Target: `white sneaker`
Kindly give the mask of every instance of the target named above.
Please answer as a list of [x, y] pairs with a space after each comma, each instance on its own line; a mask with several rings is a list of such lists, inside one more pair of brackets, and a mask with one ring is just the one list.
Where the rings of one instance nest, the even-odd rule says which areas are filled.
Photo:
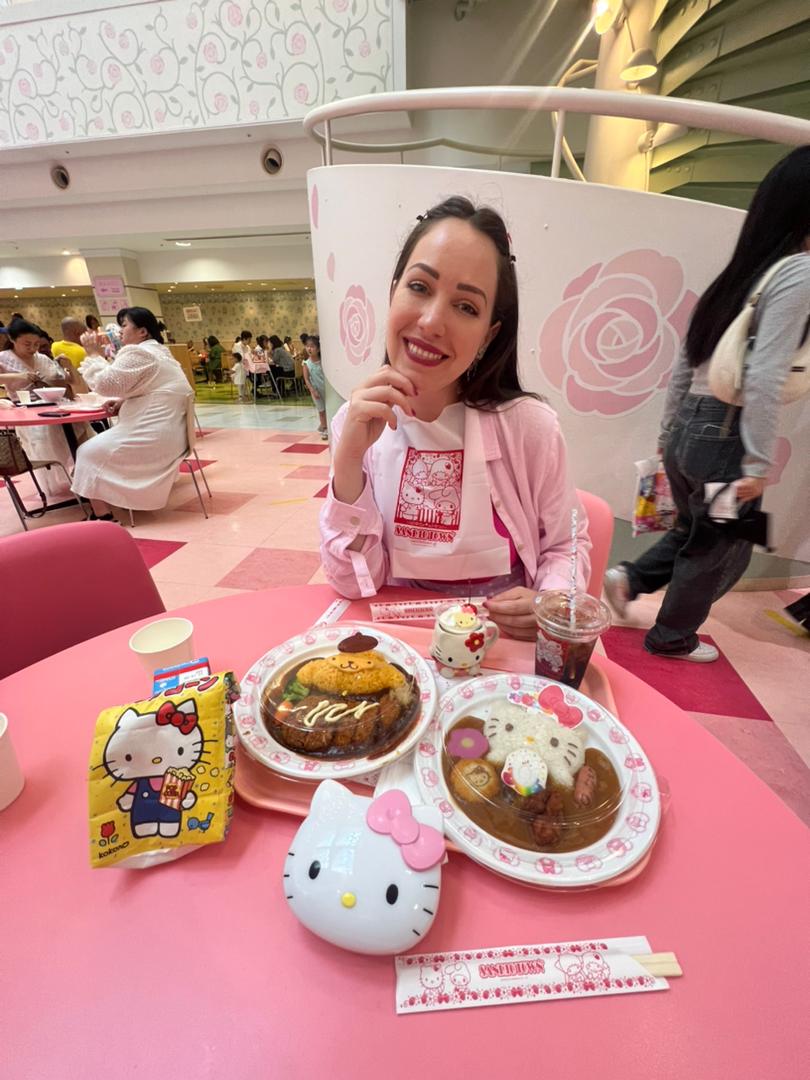
[[618, 617], [623, 619], [626, 615], [627, 606], [631, 601], [629, 579], [626, 571], [621, 567], [613, 567], [606, 572], [603, 584], [605, 594], [609, 604]]
[[699, 643], [697, 647], [691, 652], [686, 654], [676, 654], [654, 653], [658, 656], [664, 656], [669, 659], [686, 660], [699, 663], [708, 663], [716, 661], [720, 655], [718, 649], [713, 645], [706, 643]]

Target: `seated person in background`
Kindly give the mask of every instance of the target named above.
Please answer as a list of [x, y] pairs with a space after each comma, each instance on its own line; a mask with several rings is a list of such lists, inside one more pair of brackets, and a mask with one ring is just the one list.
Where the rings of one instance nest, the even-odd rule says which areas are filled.
[[274, 334], [269, 337], [269, 343], [272, 350], [271, 359], [271, 368], [275, 376], [294, 374], [295, 364], [294, 358], [290, 352], [285, 348], [281, 339], [278, 335]]
[[91, 501], [95, 516], [112, 518], [109, 504], [135, 510], [155, 510], [165, 506], [182, 460], [189, 448], [187, 420], [193, 392], [181, 367], [163, 343], [162, 325], [148, 308], [123, 308], [118, 314], [123, 346], [110, 363], [101, 354], [105, 335], [85, 334], [83, 343], [89, 353], [80, 370], [93, 391], [117, 399], [118, 424], [79, 448], [72, 489], [78, 495]]
[[[82, 379], [66, 358], [51, 359], [40, 352], [41, 332], [37, 326], [21, 318], [14, 318], [7, 330], [7, 336], [10, 341], [9, 347], [0, 352], [0, 381], [14, 396], [18, 390], [34, 390], [39, 386], [64, 386], [71, 397], [74, 387], [81, 390], [87, 389]], [[59, 461], [68, 474], [73, 470], [73, 459], [64, 436], [57, 426], [43, 424], [17, 428], [17, 434], [27, 455], [33, 460]], [[64, 475], [48, 469], [43, 476], [45, 492], [52, 495], [65, 491]], [[78, 440], [89, 433], [85, 424], [73, 425]]]
[[453, 196], [427, 212], [409, 235], [394, 269], [383, 366], [357, 387], [333, 419], [332, 477], [320, 520], [322, 562], [330, 584], [345, 597], [371, 596], [384, 584], [416, 586], [453, 595], [486, 594], [488, 615], [510, 636], [531, 639], [537, 633], [532, 604], [539, 590], [569, 587], [571, 511], [578, 508], [579, 536], [578, 581], [583, 589], [589, 579], [589, 543], [586, 517], [567, 474], [565, 446], [554, 411], [538, 397], [523, 390], [518, 377], [518, 289], [506, 226], [496, 211]]
[[84, 330], [82, 323], [78, 318], [70, 316], [63, 319], [61, 323], [62, 340], [54, 342], [52, 346], [52, 353], [53, 357], [65, 356], [76, 369], [86, 357], [86, 352], [81, 343], [81, 336]]

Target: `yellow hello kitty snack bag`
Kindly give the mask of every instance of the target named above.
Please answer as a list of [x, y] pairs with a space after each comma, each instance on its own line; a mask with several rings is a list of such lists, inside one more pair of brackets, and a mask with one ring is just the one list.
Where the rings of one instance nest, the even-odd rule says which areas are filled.
[[235, 740], [232, 706], [240, 691], [232, 672], [205, 677], [165, 690], [146, 701], [105, 709], [97, 720], [89, 767], [90, 857], [93, 868], [115, 865], [139, 868], [174, 859], [190, 847], [219, 842], [227, 835], [233, 810], [233, 778], [235, 763]]

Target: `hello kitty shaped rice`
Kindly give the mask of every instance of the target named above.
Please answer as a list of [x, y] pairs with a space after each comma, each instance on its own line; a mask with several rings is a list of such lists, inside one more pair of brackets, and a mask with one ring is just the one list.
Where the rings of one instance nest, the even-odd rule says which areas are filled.
[[411, 806], [406, 794], [395, 789], [373, 799], [355, 795], [336, 781], [326, 779], [315, 791], [308, 816], [297, 831], [285, 863], [283, 881], [289, 908], [308, 930], [337, 946], [355, 952], [384, 955], [399, 953], [421, 943], [432, 924], [439, 904], [441, 867], [446, 855], [441, 814], [435, 807]]
[[534, 751], [547, 766], [549, 775], [559, 784], [567, 788], [573, 787], [576, 773], [584, 763], [585, 756], [584, 734], [559, 724], [554, 717], [509, 702], [505, 702], [494, 707], [490, 716], [484, 723], [484, 733], [489, 743], [488, 760], [502, 766], [513, 752], [526, 749]]

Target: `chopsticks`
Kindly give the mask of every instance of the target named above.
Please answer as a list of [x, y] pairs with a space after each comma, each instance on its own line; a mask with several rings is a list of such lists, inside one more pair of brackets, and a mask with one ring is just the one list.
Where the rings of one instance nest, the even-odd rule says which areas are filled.
[[632, 956], [631, 958], [645, 968], [649, 974], [658, 977], [676, 977], [684, 974], [675, 954], [671, 951]]

